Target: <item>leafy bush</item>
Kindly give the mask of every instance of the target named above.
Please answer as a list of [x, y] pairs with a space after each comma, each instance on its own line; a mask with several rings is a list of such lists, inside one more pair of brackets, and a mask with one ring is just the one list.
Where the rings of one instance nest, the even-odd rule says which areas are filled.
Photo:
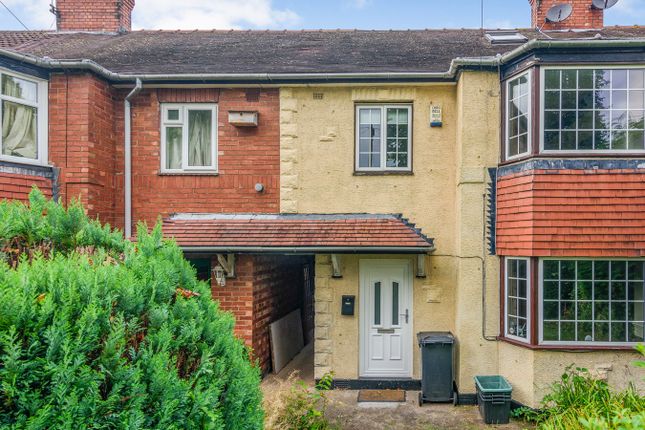
[[138, 228], [136, 244], [123, 239], [119, 233], [88, 219], [79, 204], [72, 204], [67, 210], [43, 197], [39, 191], [31, 191], [29, 206], [14, 202], [0, 202], [0, 374], [0, 429], [261, 429], [263, 420], [258, 369], [249, 362], [247, 349], [233, 335], [233, 317], [220, 311], [210, 297], [208, 286], [196, 280], [194, 271], [175, 244], [164, 240], [159, 225], [149, 233], [144, 225]]
[[553, 384], [551, 388], [551, 393], [544, 397], [541, 409], [536, 411], [526, 408], [521, 408], [515, 412], [515, 416], [522, 416], [530, 421], [536, 422], [539, 428], [545, 430], [568, 429], [588, 429], [592, 430], [609, 429], [631, 430], [644, 428], [641, 424], [645, 419], [645, 398], [641, 396], [631, 387], [622, 392], [616, 393], [611, 391], [606, 382], [592, 377], [586, 369], [569, 366], [559, 381]]
[[303, 381], [294, 381], [295, 377], [290, 377], [287, 382], [291, 384], [290, 388], [277, 393], [277, 398], [272, 401], [272, 409], [267, 408], [268, 413], [266, 428], [270, 430], [331, 430], [337, 428], [330, 424], [325, 416], [328, 400], [325, 393], [332, 388], [332, 374], [326, 374], [313, 388], [309, 388]]

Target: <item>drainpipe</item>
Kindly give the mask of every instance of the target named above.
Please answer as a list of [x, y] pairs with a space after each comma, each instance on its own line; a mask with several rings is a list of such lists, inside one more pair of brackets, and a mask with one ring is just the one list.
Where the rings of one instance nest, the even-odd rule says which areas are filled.
[[143, 86], [141, 79], [137, 78], [135, 86], [130, 93], [126, 96], [124, 104], [125, 127], [124, 136], [125, 141], [124, 148], [125, 165], [124, 174], [124, 192], [125, 196], [124, 207], [124, 231], [126, 239], [132, 237], [132, 178], [131, 135], [131, 100], [142, 90]]

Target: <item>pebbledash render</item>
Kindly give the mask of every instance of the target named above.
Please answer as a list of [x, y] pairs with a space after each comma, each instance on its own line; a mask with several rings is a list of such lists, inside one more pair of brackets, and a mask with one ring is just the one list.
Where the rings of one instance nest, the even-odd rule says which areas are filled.
[[466, 397], [474, 392], [473, 375], [501, 374], [511, 382], [515, 401], [534, 407], [566, 366], [575, 362], [619, 389], [630, 383], [645, 388], [633, 365], [633, 346], [645, 338], [645, 27], [603, 27], [603, 11], [591, 7], [591, 0], [570, 0], [572, 16], [559, 24], [544, 21], [553, 0], [529, 1], [533, 28], [498, 30], [340, 31], [130, 31], [134, 1], [57, 0], [57, 31], [0, 31], [0, 198], [25, 200], [33, 184], [63, 203], [80, 198], [90, 214], [132, 235], [138, 221], [163, 222], [165, 234], [177, 240], [203, 279], [210, 279], [213, 297], [236, 316], [236, 332], [250, 346], [264, 373], [272, 371], [269, 324], [299, 309], [306, 343], [313, 342], [315, 377], [333, 371], [338, 387], [404, 387], [418, 390], [421, 368], [416, 332], [451, 331], [458, 341], [457, 388]]

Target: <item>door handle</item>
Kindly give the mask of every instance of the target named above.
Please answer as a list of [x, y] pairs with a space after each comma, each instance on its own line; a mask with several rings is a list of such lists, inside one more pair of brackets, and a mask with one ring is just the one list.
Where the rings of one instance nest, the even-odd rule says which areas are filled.
[[409, 310], [407, 309], [406, 308], [405, 313], [401, 314], [401, 315], [405, 317], [405, 323], [408, 324], [409, 322]]

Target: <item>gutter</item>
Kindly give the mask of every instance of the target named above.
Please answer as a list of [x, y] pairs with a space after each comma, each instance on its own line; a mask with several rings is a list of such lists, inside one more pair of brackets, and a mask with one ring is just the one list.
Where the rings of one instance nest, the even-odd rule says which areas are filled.
[[469, 66], [488, 67], [497, 67], [535, 49], [542, 48], [572, 48], [601, 47], [618, 48], [645, 47], [645, 39], [615, 39], [609, 40], [601, 39], [567, 40], [542, 40], [534, 39], [504, 54], [495, 56], [471, 57], [459, 57], [452, 60], [449, 69], [445, 72], [395, 72], [351, 73], [236, 73], [215, 74], [211, 73], [189, 74], [142, 74], [116, 73], [89, 59], [67, 60], [57, 60], [45, 57], [44, 58], [0, 48], [0, 55], [35, 66], [47, 69], [81, 69], [91, 71], [111, 81], [126, 81], [131, 82], [137, 79], [144, 81], [201, 81], [216, 80], [233, 82], [238, 81], [258, 81], [270, 83], [283, 80], [305, 82], [314, 80], [334, 82], [333, 81], [357, 79], [387, 81], [410, 80], [427, 80], [431, 79], [446, 80], [454, 79], [461, 68]]
[[433, 252], [435, 250], [434, 246], [428, 247], [355, 247], [349, 246], [345, 247], [297, 246], [290, 247], [260, 246], [252, 246], [248, 247], [242, 246], [180, 246], [183, 251], [197, 253], [201, 252], [216, 253], [284, 253], [288, 254], [307, 253], [350, 254], [371, 253], [424, 254]]
[[143, 88], [143, 84], [141, 79], [137, 78], [135, 86], [129, 94], [125, 97], [124, 106], [124, 156], [124, 200], [124, 232], [126, 238], [132, 238], [132, 183], [131, 128], [131, 101]]

